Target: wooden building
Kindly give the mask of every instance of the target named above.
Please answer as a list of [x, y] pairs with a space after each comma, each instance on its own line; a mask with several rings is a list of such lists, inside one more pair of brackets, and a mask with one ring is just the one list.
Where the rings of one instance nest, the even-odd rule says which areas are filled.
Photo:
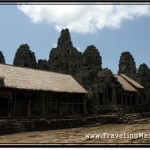
[[119, 75], [114, 75], [118, 80], [122, 86], [123, 90], [122, 93], [122, 97], [118, 98], [120, 99], [117, 98], [117, 103], [118, 105], [133, 106], [137, 106], [144, 105], [145, 103], [145, 98], [143, 94], [144, 87], [138, 83], [134, 80], [123, 74], [117, 74]]
[[17, 67], [9, 65], [4, 65], [0, 64], [0, 117], [21, 117], [44, 116], [52, 116], [56, 117], [77, 115], [81, 115], [86, 113], [84, 94], [88, 92], [78, 83], [76, 81], [71, 75], [67, 75], [63, 74], [33, 69]]

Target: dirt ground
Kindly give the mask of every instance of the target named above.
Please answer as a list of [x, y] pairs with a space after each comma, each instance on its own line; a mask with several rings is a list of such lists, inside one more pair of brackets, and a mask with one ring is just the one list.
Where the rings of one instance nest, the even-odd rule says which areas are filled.
[[0, 137], [0, 144], [49, 144], [95, 144], [114, 144], [112, 143], [119, 144], [119, 143], [126, 144], [138, 143], [141, 144], [146, 144], [150, 145], [150, 137], [149, 138], [100, 138], [86, 138], [87, 133], [88, 134], [99, 134], [106, 133], [110, 134], [121, 133], [119, 134], [127, 133], [131, 134], [135, 133], [142, 133], [149, 134], [149, 137], [150, 135], [150, 121], [146, 121], [148, 122], [143, 122], [132, 124], [113, 124], [101, 125], [90, 127], [73, 128], [69, 129], [50, 130], [46, 131], [26, 132], [12, 134], [2, 135]]

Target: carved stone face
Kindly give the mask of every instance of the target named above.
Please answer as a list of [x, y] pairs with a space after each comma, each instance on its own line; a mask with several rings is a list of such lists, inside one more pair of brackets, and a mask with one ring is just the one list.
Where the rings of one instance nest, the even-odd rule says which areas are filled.
[[86, 66], [95, 66], [97, 69], [97, 67], [101, 68], [101, 63], [102, 65], [101, 58], [101, 57], [98, 51], [95, 46], [91, 45], [92, 46], [88, 46], [84, 52], [83, 55], [83, 65]]
[[26, 44], [22, 44], [22, 46], [21, 44], [19, 48], [18, 48], [16, 53], [15, 56], [13, 65], [17, 66], [26, 67], [36, 68], [36, 60], [34, 52], [31, 51], [29, 46]]
[[118, 72], [126, 75], [131, 77], [135, 75], [136, 71], [136, 66], [133, 56], [129, 53], [131, 52], [123, 52], [121, 55], [119, 63], [119, 71]]

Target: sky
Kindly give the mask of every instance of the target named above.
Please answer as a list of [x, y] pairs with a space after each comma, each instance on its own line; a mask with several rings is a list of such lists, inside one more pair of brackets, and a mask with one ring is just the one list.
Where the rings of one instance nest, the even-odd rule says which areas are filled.
[[118, 66], [121, 53], [125, 51], [129, 51], [133, 56], [136, 63], [136, 67], [138, 68], [140, 64], [145, 63], [150, 67], [150, 5], [105, 5], [64, 5], [30, 5], [30, 3], [27, 5], [0, 5], [0, 50], [2, 51], [5, 58], [6, 64], [13, 64], [14, 57], [17, 50], [21, 44], [28, 44], [33, 52], [35, 52], [36, 60], [41, 59], [48, 59], [51, 49], [55, 47], [58, 39], [60, 35], [60, 31], [64, 28], [68, 28], [70, 32], [73, 44], [79, 51], [84, 52], [84, 51], [88, 45], [94, 45], [99, 51], [102, 58], [102, 68], [109, 68], [114, 73], [118, 73]]

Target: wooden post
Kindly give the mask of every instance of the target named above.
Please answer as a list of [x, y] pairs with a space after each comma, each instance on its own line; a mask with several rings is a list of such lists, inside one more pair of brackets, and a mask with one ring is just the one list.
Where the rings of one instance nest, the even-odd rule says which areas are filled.
[[43, 116], [44, 114], [44, 101], [45, 97], [44, 94], [44, 90], [43, 93]]
[[12, 117], [12, 93], [11, 95], [8, 102], [9, 104], [8, 105], [8, 109], [9, 111], [8, 114], [9, 112], [8, 116], [11, 117]]
[[124, 103], [126, 107], [127, 105], [127, 96], [128, 95], [124, 94]]
[[82, 96], [83, 100], [83, 113], [86, 114], [87, 114], [87, 106], [86, 108], [87, 104], [87, 100], [85, 99], [85, 95]]
[[68, 115], [68, 92], [67, 94], [67, 117]]
[[[55, 100], [55, 114], [53, 115], [57, 115], [59, 110], [58, 109], [58, 102], [57, 98], [53, 100]], [[52, 102], [52, 104], [53, 104], [53, 103]]]
[[133, 97], [132, 99], [133, 95], [130, 95], [130, 106], [133, 106]]
[[77, 114], [79, 114], [79, 104], [78, 93], [77, 96]]
[[[53, 115], [57, 115], [57, 111], [59, 115], [61, 114], [60, 109], [60, 101], [59, 101], [56, 93], [54, 93], [55, 95], [55, 99], [53, 100], [55, 100], [52, 104], [54, 105], [52, 106], [56, 109], [55, 110]], [[54, 106], [55, 106], [56, 107], [54, 107]]]
[[13, 115], [15, 115], [16, 105], [16, 89], [13, 90], [15, 90], [15, 94], [14, 105], [14, 111]]
[[30, 115], [31, 117], [31, 100], [29, 96], [28, 101], [28, 113], [27, 111], [29, 117]]

